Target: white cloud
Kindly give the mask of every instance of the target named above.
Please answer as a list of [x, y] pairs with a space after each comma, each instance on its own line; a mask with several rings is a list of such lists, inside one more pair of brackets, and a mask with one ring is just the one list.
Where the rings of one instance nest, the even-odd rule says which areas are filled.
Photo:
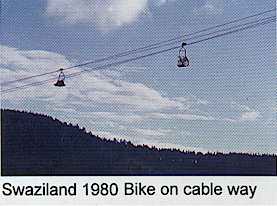
[[159, 129], [160, 130], [144, 129], [134, 129], [132, 130], [139, 134], [145, 136], [156, 136], [160, 137], [161, 136], [165, 136], [171, 133], [173, 131], [169, 130]]
[[167, 113], [150, 113], [146, 116], [148, 116], [148, 118], [159, 119], [169, 119], [186, 120], [195, 120], [210, 121], [217, 120], [214, 117], [210, 116], [199, 115], [182, 113], [177, 114]]
[[260, 115], [260, 113], [255, 111], [251, 111], [249, 112], [245, 112], [241, 113], [240, 120], [241, 121], [255, 121]]
[[164, 97], [157, 91], [142, 84], [138, 83], [133, 83], [121, 80], [112, 79], [112, 78], [104, 76], [94, 76], [93, 74], [83, 77], [82, 77], [81, 84], [79, 80], [79, 85], [77, 85], [77, 82], [75, 87], [80, 86], [79, 98], [88, 100], [92, 103], [104, 104], [117, 105], [121, 105], [124, 111], [128, 110], [135, 111], [151, 111], [156, 110], [180, 108], [183, 106], [180, 102], [172, 100], [166, 97]]
[[155, 3], [159, 6], [161, 6], [168, 3], [174, 2], [177, 0], [151, 0], [155, 2], [153, 3]]
[[205, 4], [202, 6], [193, 10], [193, 13], [196, 15], [219, 15], [223, 13], [224, 9], [224, 0], [206, 0]]
[[[73, 78], [66, 82], [67, 86], [64, 88], [58, 88], [60, 92], [57, 92], [57, 88], [52, 86], [55, 80], [46, 86], [28, 88], [27, 90], [24, 90], [24, 95], [18, 95], [22, 94], [20, 90], [16, 92], [3, 95], [3, 99], [10, 99], [15, 100], [18, 96], [18, 101], [24, 101], [24, 99], [38, 99], [49, 102], [54, 105], [63, 107], [67, 101], [74, 105], [75, 103], [84, 107], [91, 107], [91, 105], [101, 105], [105, 104], [114, 106], [116, 105], [123, 110], [140, 111], [151, 111], [167, 109], [175, 109], [182, 108], [183, 104], [180, 102], [163, 96], [157, 91], [140, 83], [134, 83], [117, 79], [121, 76], [115, 72], [91, 72], [77, 78]], [[62, 67], [72, 65], [64, 56], [55, 53], [42, 51], [26, 51], [8, 47], [2, 46], [1, 50], [5, 55], [3, 61], [1, 59], [1, 82], [16, 79], [35, 74], [52, 71], [62, 66]], [[39, 77], [39, 78], [24, 82], [24, 84], [30, 82], [43, 80], [50, 77]], [[6, 89], [12, 86], [19, 86], [23, 83], [19, 83], [1, 88]], [[54, 73], [51, 77], [55, 77], [58, 75]]]
[[37, 72], [41, 70], [45, 71], [46, 70], [54, 70], [59, 68], [60, 67], [65, 67], [70, 65], [69, 61], [62, 55], [56, 53], [39, 50], [29, 50], [27, 51], [0, 45], [0, 49], [2, 54], [1, 57], [1, 64], [4, 65], [10, 70], [18, 72], [18, 71], [33, 72]]
[[101, 30], [109, 30], [122, 25], [129, 24], [137, 20], [140, 15], [147, 12], [148, 4], [148, 0], [89, 0], [91, 1], [85, 0], [48, 0], [46, 12], [48, 16], [53, 17], [58, 17], [65, 22], [70, 24], [81, 23], [94, 23]]
[[[213, 106], [208, 101], [194, 97], [175, 97], [171, 98], [161, 95], [160, 92], [140, 83], [133, 83], [125, 80], [121, 80], [121, 72], [115, 70], [97, 71], [65, 81], [67, 86], [61, 89], [53, 87], [54, 80], [50, 84], [39, 87], [34, 87], [24, 90], [23, 94], [21, 90], [3, 95], [1, 99], [9, 101], [16, 107], [22, 106], [27, 101], [39, 100], [45, 102], [45, 108], [49, 110], [63, 112], [69, 112], [73, 113], [78, 108], [85, 108], [86, 112], [89, 107], [91, 116], [104, 119], [113, 122], [120, 122], [124, 124], [135, 122], [143, 121], [147, 119], [160, 120], [162, 119], [167, 120], [196, 120], [207, 121], [222, 120], [232, 122], [252, 121], [256, 120], [261, 116], [259, 112], [252, 109], [248, 106], [237, 103], [233, 101], [230, 105], [230, 111], [234, 115], [227, 117], [214, 117], [208, 113], [201, 113], [199, 106], [207, 108]], [[27, 51], [9, 47], [1, 46], [1, 50], [4, 55], [1, 55], [1, 82], [20, 78], [38, 73], [52, 71], [58, 67], [65, 67], [73, 64], [65, 57], [52, 52], [31, 50]], [[45, 79], [41, 77], [34, 80], [39, 81]], [[22, 84], [16, 84], [8, 86], [19, 86]], [[103, 108], [110, 108], [109, 112]], [[83, 113], [78, 113], [82, 116], [86, 115]], [[35, 81], [31, 78], [30, 82]], [[57, 73], [52, 76], [56, 77]], [[2, 87], [5, 89], [10, 87]], [[30, 83], [28, 81], [23, 83]], [[139, 112], [139, 114], [134, 113]]]
[[80, 116], [87, 116], [88, 119], [95, 121], [95, 120], [99, 121], [103, 120], [104, 121], [108, 121], [116, 123], [120, 123], [127, 124], [139, 122], [144, 120], [143, 116], [134, 114], [126, 113], [122, 114], [114, 112], [89, 112], [91, 113], [79, 112]]
[[[140, 124], [151, 119], [157, 121], [162, 119], [193, 120], [214, 120], [210, 117], [185, 113], [193, 104], [197, 105], [200, 102], [195, 98], [182, 97], [172, 98], [164, 96], [158, 91], [143, 84], [130, 82], [121, 79], [122, 75], [116, 69], [111, 67], [112, 71], [95, 71], [76, 78], [66, 79], [66, 88], [57, 88], [53, 86], [54, 80], [48, 84], [2, 95], [2, 102], [4, 107], [19, 109], [36, 112], [46, 113], [59, 119], [86, 127], [90, 131], [101, 136], [109, 138], [125, 138], [139, 144], [150, 144], [158, 140], [162, 136], [175, 136], [171, 130], [163, 130], [158, 127], [154, 129], [149, 129], [133, 128]], [[17, 79], [27, 76], [55, 70], [58, 67], [65, 67], [73, 64], [66, 57], [52, 52], [32, 50], [28, 51], [2, 46], [1, 50], [5, 55], [3, 60], [0, 65], [1, 72], [6, 74], [5, 81]], [[3, 89], [13, 86], [19, 86], [23, 84], [42, 80], [49, 77], [39, 77], [28, 81], [7, 86]], [[110, 131], [111, 127], [117, 128], [114, 133]], [[54, 78], [58, 74], [53, 74]], [[10, 76], [11, 72], [14, 76]], [[65, 71], [66, 74], [70, 71]]]
[[46, 12], [46, 16], [58, 18], [62, 22], [68, 24], [87, 23], [91, 23], [95, 24], [98, 29], [102, 31], [108, 31], [121, 26], [130, 24], [138, 20], [142, 16], [151, 16], [149, 10], [149, 6], [150, 2], [154, 2], [156, 6], [161, 6], [165, 4], [170, 2], [174, 2], [176, 0], [47, 0]]
[[37, 50], [32, 50], [26, 51], [1, 45], [0, 44], [0, 49], [2, 54], [1, 57], [1, 84], [5, 83], [10, 79], [14, 80], [35, 74], [59, 69], [61, 67], [67, 67], [71, 65], [69, 61], [63, 56], [55, 53], [45, 51]]
[[120, 135], [116, 135], [110, 132], [101, 131], [93, 130], [89, 132], [92, 132], [93, 135], [96, 135], [100, 137], [101, 138], [112, 139], [116, 139], [118, 140], [123, 139], [127, 140], [125, 139], [129, 139], [129, 137], [128, 136]]
[[236, 118], [234, 117], [229, 117], [222, 119], [225, 121], [234, 122], [234, 123], [238, 122], [253, 121], [254, 121], [261, 117], [261, 115], [259, 111], [255, 111], [254, 109], [249, 107], [250, 106], [240, 104], [234, 101], [232, 101], [230, 107], [234, 114], [236, 114]]
[[197, 102], [197, 104], [206, 105], [210, 104], [209, 103], [209, 101], [201, 99], [198, 99]]
[[240, 104], [234, 101], [232, 101], [231, 104], [231, 108], [238, 111], [251, 111], [250, 107], [245, 105]]

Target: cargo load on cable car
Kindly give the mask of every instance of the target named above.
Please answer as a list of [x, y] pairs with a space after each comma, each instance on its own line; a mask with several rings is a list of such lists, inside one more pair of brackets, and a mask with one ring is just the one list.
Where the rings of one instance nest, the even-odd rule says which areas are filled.
[[64, 87], [65, 85], [64, 80], [65, 82], [65, 73], [64, 75], [63, 70], [61, 67], [57, 82], [53, 85], [59, 87]]
[[185, 46], [187, 45], [186, 43], [182, 43], [182, 45], [179, 51], [179, 53], [177, 65], [179, 67], [188, 67], [189, 65], [189, 58], [188, 60]]

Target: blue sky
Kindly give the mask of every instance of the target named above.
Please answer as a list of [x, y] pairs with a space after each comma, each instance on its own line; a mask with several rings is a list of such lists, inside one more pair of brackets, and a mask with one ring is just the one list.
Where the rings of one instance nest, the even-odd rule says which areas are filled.
[[[183, 70], [176, 68], [177, 51], [173, 51], [119, 66], [84, 74], [73, 79], [66, 79], [67, 88], [57, 89], [50, 84], [2, 95], [1, 102], [3, 108], [21, 109], [50, 115], [59, 119], [86, 127], [88, 131], [107, 138], [125, 138], [137, 144], [148, 144], [160, 147], [177, 147], [183, 149], [194, 149], [200, 151], [223, 151], [277, 153], [276, 126], [276, 82], [275, 78], [276, 38], [276, 22], [264, 26], [197, 44], [188, 47], [188, 55], [191, 61], [190, 70]], [[2, 5], [1, 38], [1, 82], [44, 72], [98, 58], [157, 42], [274, 8], [276, 1], [242, 0], [135, 0], [131, 1], [123, 0], [29, 0], [13, 1], [3, 0]], [[92, 64], [85, 69], [93, 68]]]

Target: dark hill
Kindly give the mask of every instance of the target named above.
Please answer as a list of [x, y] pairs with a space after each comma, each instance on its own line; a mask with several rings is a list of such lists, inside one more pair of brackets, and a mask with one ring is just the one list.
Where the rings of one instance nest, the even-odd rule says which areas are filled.
[[60, 122], [60, 121], [44, 115], [8, 110], [1, 110], [2, 120], [2, 136], [1, 141], [2, 145], [1, 149], [2, 175], [276, 175], [276, 156], [272, 155], [258, 155], [231, 153], [230, 154], [214, 153], [205, 154], [171, 149], [158, 149], [154, 147], [142, 146], [134, 146], [131, 142], [103, 139], [86, 132], [84, 128], [70, 124]]

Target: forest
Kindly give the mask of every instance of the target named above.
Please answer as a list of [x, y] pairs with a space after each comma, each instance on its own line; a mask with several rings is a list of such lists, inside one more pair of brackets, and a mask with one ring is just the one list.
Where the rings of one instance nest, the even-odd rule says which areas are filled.
[[114, 139], [112, 140], [97, 136], [76, 125], [70, 123], [62, 122], [49, 116], [27, 112], [4, 109], [1, 109], [1, 176], [32, 176], [41, 175], [45, 176], [88, 175], [175, 175], [213, 175], [250, 176], [254, 175], [265, 176], [276, 176], [276, 155], [272, 154], [222, 153], [204, 153], [192, 151], [182, 151], [178, 149], [162, 149], [145, 145], [135, 145], [131, 142], [123, 139]]

